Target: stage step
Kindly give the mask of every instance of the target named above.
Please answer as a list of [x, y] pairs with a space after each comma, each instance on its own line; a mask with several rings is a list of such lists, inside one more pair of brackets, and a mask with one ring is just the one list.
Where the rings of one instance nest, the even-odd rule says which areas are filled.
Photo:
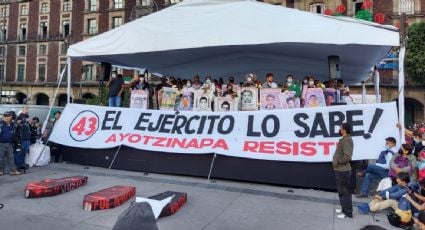
[[149, 197], [149, 199], [160, 200], [162, 200], [166, 198], [174, 195], [170, 203], [165, 206], [161, 213], [159, 217], [163, 217], [170, 216], [179, 211], [182, 206], [184, 206], [187, 201], [187, 193], [176, 192], [172, 191], [168, 191]]
[[82, 186], [87, 184], [88, 177], [84, 176], [72, 176], [74, 177], [69, 177], [54, 179], [46, 179], [41, 181], [33, 182], [28, 183], [25, 188], [25, 198], [34, 198], [54, 196], [76, 189]]
[[114, 186], [109, 188], [108, 188], [92, 193], [88, 194], [84, 196], [83, 207], [84, 210], [90, 211], [108, 209], [114, 208], [121, 205], [134, 196], [136, 192], [136, 188], [132, 186]]

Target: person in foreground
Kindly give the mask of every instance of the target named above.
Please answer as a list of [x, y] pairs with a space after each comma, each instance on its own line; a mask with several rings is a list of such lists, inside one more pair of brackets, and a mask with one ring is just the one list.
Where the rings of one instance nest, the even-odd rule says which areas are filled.
[[343, 219], [347, 217], [352, 218], [353, 216], [352, 200], [352, 196], [350, 186], [350, 179], [351, 169], [350, 162], [352, 158], [353, 150], [353, 141], [350, 135], [352, 129], [351, 125], [347, 123], [343, 123], [340, 127], [340, 131], [339, 132], [342, 137], [339, 141], [336, 149], [334, 154], [332, 163], [335, 174], [337, 190], [341, 207], [341, 209], [336, 209], [338, 219]]
[[399, 172], [396, 180], [397, 184], [388, 189], [385, 190], [376, 195], [370, 203], [363, 203], [358, 206], [360, 213], [365, 214], [378, 211], [383, 210], [390, 207], [395, 210], [395, 213], [400, 216], [401, 222], [406, 223], [410, 222], [412, 214], [409, 203], [405, 198], [407, 193], [409, 189], [407, 185], [409, 184], [410, 180], [409, 173], [405, 172]]

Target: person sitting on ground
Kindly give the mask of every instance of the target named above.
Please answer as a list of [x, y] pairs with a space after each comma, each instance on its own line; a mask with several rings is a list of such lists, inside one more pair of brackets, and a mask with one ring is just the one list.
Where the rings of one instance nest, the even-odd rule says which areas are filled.
[[417, 159], [418, 178], [419, 181], [425, 178], [425, 150], [421, 150], [423, 151], [419, 152]]
[[413, 218], [414, 222], [414, 225], [415, 229], [421, 230], [425, 230], [425, 212], [423, 211], [422, 211], [418, 214], [417, 218]]
[[380, 180], [388, 176], [390, 164], [391, 159], [396, 151], [396, 141], [394, 137], [389, 137], [385, 139], [385, 150], [381, 152], [375, 164], [369, 164], [366, 169], [364, 173], [365, 177], [361, 186], [360, 193], [355, 197], [359, 198], [368, 197], [370, 183], [374, 180]]
[[388, 176], [393, 180], [393, 185], [397, 177], [398, 173], [403, 172], [409, 173], [411, 182], [412, 181], [416, 181], [417, 176], [416, 175], [416, 170], [417, 164], [416, 157], [412, 154], [412, 149], [410, 145], [407, 144], [403, 144], [397, 154], [396, 152], [390, 162], [390, 168]]
[[[413, 207], [412, 208], [413, 213], [417, 214], [420, 211], [424, 211], [425, 209], [425, 179], [421, 179], [417, 184], [415, 183], [411, 183], [410, 182], [408, 191], [409, 195], [405, 197], [410, 203]], [[419, 189], [414, 189], [414, 187], [418, 187], [416, 186], [418, 185]]]
[[409, 174], [405, 172], [399, 172], [397, 178], [397, 184], [383, 191], [376, 195], [370, 203], [363, 203], [358, 206], [359, 212], [363, 214], [367, 214], [370, 212], [374, 212], [386, 209], [391, 207], [397, 212], [399, 200], [409, 191], [407, 186], [410, 181]]

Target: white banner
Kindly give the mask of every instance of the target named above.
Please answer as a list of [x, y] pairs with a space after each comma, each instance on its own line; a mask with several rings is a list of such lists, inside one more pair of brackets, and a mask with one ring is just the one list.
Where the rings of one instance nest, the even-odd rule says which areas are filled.
[[64, 145], [83, 148], [110, 148], [123, 145], [139, 149], [175, 153], [197, 154], [208, 153], [216, 153], [234, 157], [240, 157], [266, 160], [287, 161], [322, 162], [331, 161], [339, 138], [339, 125], [343, 122], [347, 122], [353, 125], [352, 135], [354, 142], [354, 149], [353, 160], [376, 159], [380, 152], [384, 150], [386, 138], [391, 136], [399, 141], [399, 132], [396, 126], [397, 118], [396, 102], [389, 103], [353, 105], [266, 111], [208, 112], [180, 112], [94, 106], [74, 104], [67, 105], [50, 138], [51, 141]]

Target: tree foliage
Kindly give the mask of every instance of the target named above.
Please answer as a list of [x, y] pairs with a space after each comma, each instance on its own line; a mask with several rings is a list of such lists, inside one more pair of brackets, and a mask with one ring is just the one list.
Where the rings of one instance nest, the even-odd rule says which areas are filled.
[[405, 66], [407, 71], [408, 78], [411, 83], [419, 85], [425, 85], [425, 22], [416, 23], [408, 27], [408, 41], [407, 46]]
[[[107, 87], [104, 87], [102, 91], [101, 95], [97, 95], [92, 98], [88, 99], [86, 102], [86, 104], [93, 105], [108, 106], [108, 97], [109, 91]], [[124, 90], [124, 96], [122, 99], [122, 107], [129, 107], [130, 101], [130, 94], [128, 89], [126, 87]]]

